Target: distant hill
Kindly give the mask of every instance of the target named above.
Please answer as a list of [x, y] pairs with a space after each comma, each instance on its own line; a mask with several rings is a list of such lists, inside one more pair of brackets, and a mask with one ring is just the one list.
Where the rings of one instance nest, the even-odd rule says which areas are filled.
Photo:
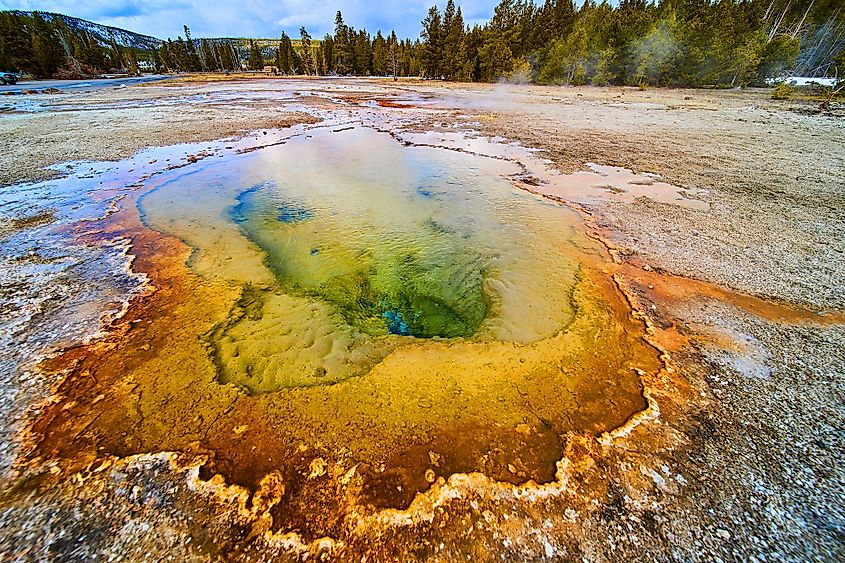
[[[224, 38], [205, 38], [203, 39], [214, 44], [225, 43], [233, 45], [240, 57], [244, 60], [248, 57], [251, 41], [257, 45], [265, 59], [271, 59], [274, 57], [279, 44], [279, 38], [245, 38], [228, 37]], [[290, 38], [293, 48], [299, 48], [302, 40]], [[312, 39], [311, 41], [313, 48], [321, 43], [321, 39]], [[194, 38], [194, 43], [198, 45], [201, 39]]]
[[[83, 30], [89, 32], [104, 46], [108, 46], [113, 38], [119, 46], [149, 51], [159, 47], [162, 41], [157, 38], [114, 27], [99, 24], [82, 19], [66, 15], [47, 12], [38, 12], [46, 21], [51, 21], [55, 18], [60, 18], [70, 29]], [[32, 16], [37, 12], [13, 11], [16, 15]]]
[[[55, 18], [61, 18], [69, 28], [86, 31], [94, 35], [102, 45], [108, 47], [113, 37], [119, 46], [133, 48], [148, 51], [159, 48], [163, 41], [155, 37], [144, 35], [120, 28], [98, 24], [84, 19], [57, 13], [13, 10], [9, 12], [16, 14], [30, 17], [37, 13], [41, 15], [46, 21], [51, 21]], [[265, 57], [273, 57], [280, 38], [219, 38], [204, 38], [210, 43], [231, 43], [240, 54], [248, 53], [250, 41], [254, 41], [260, 48]], [[296, 48], [301, 42], [297, 39], [291, 38], [292, 43]], [[312, 40], [312, 45], [317, 45], [321, 41], [318, 37]], [[195, 37], [193, 42], [198, 46], [201, 39]]]

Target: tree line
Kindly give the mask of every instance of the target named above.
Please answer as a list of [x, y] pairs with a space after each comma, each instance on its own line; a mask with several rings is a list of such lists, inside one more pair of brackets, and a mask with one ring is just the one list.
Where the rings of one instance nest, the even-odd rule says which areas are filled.
[[299, 38], [292, 38], [283, 32], [275, 48], [262, 47], [259, 41], [250, 38], [246, 49], [238, 42], [228, 39], [212, 40], [208, 39], [192, 40], [189, 29], [185, 26], [185, 40], [180, 36], [175, 41], [168, 39], [153, 53], [158, 70], [182, 72], [237, 70], [259, 70], [269, 66], [285, 75], [326, 75], [330, 74], [364, 76], [416, 76], [420, 71], [416, 54], [420, 44], [409, 39], [399, 40], [394, 31], [385, 37], [380, 30], [373, 36], [365, 29], [357, 30], [344, 22], [342, 14], [337, 11], [334, 34], [328, 34], [320, 40], [314, 40], [305, 27], [300, 27]]
[[768, 78], [781, 76], [791, 71], [811, 76], [845, 75], [845, 11], [836, 0], [620, 0], [615, 6], [606, 1], [585, 0], [579, 7], [574, 0], [546, 0], [541, 4], [528, 0], [501, 0], [488, 23], [467, 27], [460, 6], [447, 0], [444, 9], [432, 5], [423, 21], [419, 39], [398, 39], [394, 31], [387, 36], [346, 25], [339, 10], [336, 15], [334, 32], [315, 42], [303, 26], [298, 42], [283, 33], [274, 53], [251, 42], [246, 67], [255, 70], [270, 64], [283, 74], [391, 75], [480, 82], [504, 80], [558, 84], [693, 86], [740, 86], [764, 83]]
[[24, 71], [38, 78], [60, 77], [66, 78], [97, 75], [110, 70], [127, 70], [131, 72], [138, 72], [139, 63], [138, 50], [119, 46], [112, 37], [107, 46], [103, 46], [93, 34], [82, 29], [70, 28], [59, 16], [49, 21], [40, 14], [26, 15], [6, 11], [0, 13], [0, 70]]
[[756, 84], [796, 69], [814, 75], [845, 74], [845, 12], [835, 0], [621, 0], [617, 5], [586, 0], [578, 7], [573, 0], [547, 0], [542, 4], [521, 0], [502, 0], [496, 7], [491, 21], [466, 29], [459, 9], [449, 0], [442, 12], [434, 5], [421, 25], [420, 73], [425, 77], [477, 81], [513, 80], [563, 84], [699, 86], [732, 86]]
[[[334, 32], [314, 40], [303, 26], [295, 39], [283, 32], [277, 44], [226, 39], [192, 39], [188, 26], [184, 27], [185, 37], [165, 41], [150, 55], [158, 71], [182, 72], [256, 70], [269, 66], [281, 74], [380, 76], [419, 76], [424, 78], [484, 82], [503, 80], [557, 84], [696, 86], [738, 86], [756, 84], [791, 71], [810, 76], [845, 75], [845, 11], [838, 0], [622, 0], [617, 4], [585, 0], [579, 7], [574, 0], [500, 0], [490, 21], [482, 25], [466, 26], [461, 7], [448, 0], [442, 10], [436, 4], [428, 10], [418, 39], [399, 39], [395, 32], [375, 34], [347, 25], [340, 11], [336, 12]], [[37, 14], [30, 17], [0, 12], [0, 67], [27, 71], [36, 76], [53, 76], [60, 72], [83, 74], [109, 69], [137, 69], [137, 52], [116, 45], [102, 46], [85, 30], [69, 30], [58, 17], [50, 23]]]
[[161, 46], [153, 51], [153, 60], [157, 71], [162, 72], [170, 71], [175, 72], [230, 71], [241, 70], [241, 53], [230, 40], [212, 40], [208, 39], [194, 40], [191, 36], [190, 30], [187, 25], [183, 27], [185, 34], [185, 40], [180, 35], [175, 42], [169, 38], [162, 42]]

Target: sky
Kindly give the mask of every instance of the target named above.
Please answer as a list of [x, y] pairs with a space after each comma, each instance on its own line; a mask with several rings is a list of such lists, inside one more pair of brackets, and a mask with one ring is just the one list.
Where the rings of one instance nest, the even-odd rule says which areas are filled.
[[[373, 34], [379, 29], [387, 33], [394, 28], [400, 37], [416, 38], [419, 34], [421, 21], [435, 0], [131, 0], [0, 0], [0, 10], [34, 10], [56, 12], [164, 39], [183, 35], [182, 26], [188, 24], [194, 37], [278, 37], [283, 30], [293, 37], [299, 37], [299, 27], [304, 25], [315, 39], [333, 31], [335, 12], [341, 9], [346, 24], [358, 28], [365, 28]], [[499, 0], [456, 0], [468, 25], [489, 20]], [[441, 10], [445, 6], [446, 0], [437, 2]]]

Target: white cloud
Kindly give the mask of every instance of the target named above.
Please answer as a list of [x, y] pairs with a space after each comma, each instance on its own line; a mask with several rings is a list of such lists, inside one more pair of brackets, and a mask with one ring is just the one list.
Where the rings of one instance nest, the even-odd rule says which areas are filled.
[[[333, 32], [335, 12], [341, 10], [348, 25], [375, 33], [379, 29], [385, 32], [395, 28], [399, 36], [417, 38], [421, 22], [433, 0], [383, 0], [379, 2], [369, 2], [362, 0], [335, 0], [331, 2], [316, 0], [126, 0], [0, 0], [0, 9], [36, 10], [57, 12], [162, 38], [175, 37], [183, 34], [182, 26], [187, 24], [195, 37], [245, 36], [250, 37], [278, 37], [284, 29], [291, 36], [298, 35], [300, 26], [305, 26], [314, 38]], [[498, 0], [468, 0], [459, 2], [468, 21], [480, 21], [490, 17]], [[445, 0], [437, 2], [441, 9], [445, 6]]]

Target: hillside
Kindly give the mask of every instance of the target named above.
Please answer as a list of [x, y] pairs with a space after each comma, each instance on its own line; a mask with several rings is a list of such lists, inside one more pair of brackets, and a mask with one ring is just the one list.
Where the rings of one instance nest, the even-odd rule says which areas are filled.
[[[125, 47], [150, 51], [160, 46], [161, 40], [157, 38], [114, 27], [99, 24], [82, 19], [66, 15], [47, 12], [38, 12], [46, 21], [51, 21], [55, 18], [61, 18], [70, 29], [82, 31], [86, 31], [94, 35], [103, 46], [108, 46], [113, 38], [120, 47]], [[37, 12], [13, 11], [17, 15], [32, 16]]]

